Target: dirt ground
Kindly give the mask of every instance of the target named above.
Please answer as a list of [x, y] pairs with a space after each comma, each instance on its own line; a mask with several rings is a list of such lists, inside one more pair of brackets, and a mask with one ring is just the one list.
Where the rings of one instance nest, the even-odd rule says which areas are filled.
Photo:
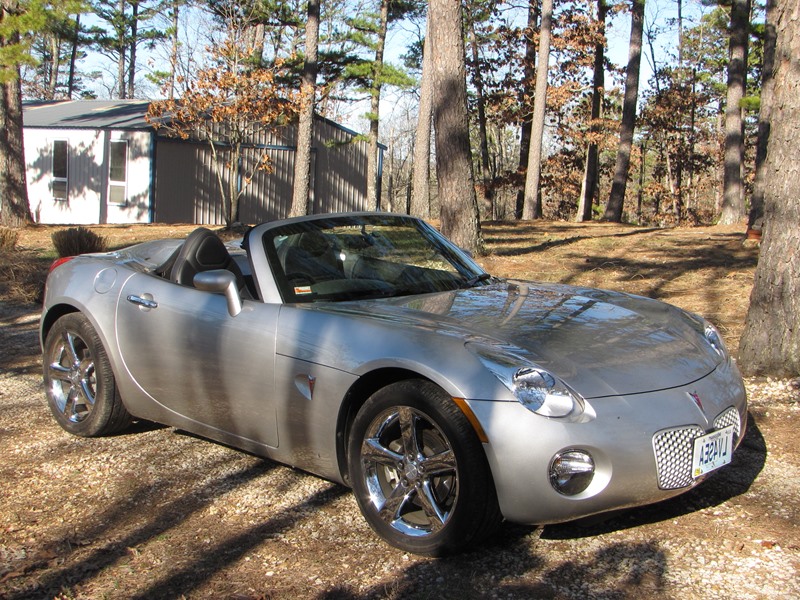
[[[53, 257], [50, 226], [24, 229], [15, 252], [0, 257], [0, 487], [0, 598], [18, 600], [33, 598], [234, 598], [238, 599], [497, 598], [800, 598], [800, 438], [795, 434], [800, 420], [800, 381], [747, 380], [751, 408], [747, 434], [732, 464], [695, 489], [675, 499], [596, 520], [541, 527], [503, 526], [497, 535], [469, 553], [440, 560], [409, 555], [385, 545], [369, 530], [348, 490], [315, 477], [172, 429], [140, 422], [123, 434], [103, 439], [78, 439], [63, 432], [49, 415], [42, 387], [34, 286]], [[480, 260], [495, 275], [605, 287], [659, 298], [704, 315], [719, 327], [735, 354], [745, 317], [758, 248], [743, 242], [743, 228], [648, 229], [619, 225], [551, 223], [519, 224], [484, 224], [484, 234], [490, 254]], [[192, 226], [96, 227], [113, 248], [152, 238], [185, 236]]]

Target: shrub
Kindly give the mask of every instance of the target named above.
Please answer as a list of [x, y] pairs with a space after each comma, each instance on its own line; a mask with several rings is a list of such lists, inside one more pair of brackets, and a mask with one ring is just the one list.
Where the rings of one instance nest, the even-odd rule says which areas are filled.
[[59, 257], [64, 257], [73, 256], [86, 253], [105, 252], [107, 249], [107, 241], [105, 237], [100, 236], [89, 229], [84, 227], [76, 227], [58, 231], [52, 234], [52, 240]]
[[7, 227], [0, 227], [0, 251], [7, 252], [11, 252], [15, 249], [19, 236], [19, 232], [15, 229]]

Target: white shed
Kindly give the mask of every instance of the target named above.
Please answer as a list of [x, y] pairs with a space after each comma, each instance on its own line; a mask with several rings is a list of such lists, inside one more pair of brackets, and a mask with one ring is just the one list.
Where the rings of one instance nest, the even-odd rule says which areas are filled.
[[[51, 224], [71, 224], [177, 222], [223, 224], [224, 218], [208, 146], [194, 141], [168, 138], [158, 134], [144, 119], [150, 102], [138, 100], [82, 101], [27, 102], [24, 107], [24, 138], [30, 208], [36, 222]], [[317, 115], [312, 152], [312, 198], [315, 213], [369, 209], [366, 205], [367, 144], [358, 134]], [[290, 125], [277, 132], [266, 131], [245, 148], [245, 160], [253, 160], [248, 154], [267, 150], [274, 168], [269, 172], [257, 172], [240, 201], [240, 217], [244, 222], [255, 223], [286, 217], [292, 197], [296, 128]], [[386, 147], [380, 145], [380, 159]]]
[[149, 102], [138, 101], [27, 103], [24, 108], [24, 138], [30, 208], [35, 221], [45, 223], [84, 224], [101, 223], [144, 223], [152, 221], [154, 171], [152, 158], [155, 134], [143, 118]]

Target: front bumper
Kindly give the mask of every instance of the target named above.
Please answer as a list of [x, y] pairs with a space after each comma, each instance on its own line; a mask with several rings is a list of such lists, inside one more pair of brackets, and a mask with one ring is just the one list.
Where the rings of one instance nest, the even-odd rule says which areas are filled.
[[[587, 401], [594, 417], [582, 423], [546, 418], [532, 413], [517, 402], [468, 400], [469, 404], [490, 440], [484, 446], [494, 479], [501, 511], [508, 521], [531, 524], [562, 522], [606, 511], [652, 503], [683, 493], [703, 481], [691, 477], [692, 442], [696, 437], [732, 424], [738, 429], [734, 444], [738, 445], [746, 431], [746, 393], [736, 366], [727, 361], [705, 377], [689, 385], [641, 394], [597, 398]], [[549, 475], [550, 460], [558, 453], [571, 449], [583, 450], [591, 455], [595, 464], [594, 478], [586, 490], [574, 496], [561, 495], [551, 486]]]

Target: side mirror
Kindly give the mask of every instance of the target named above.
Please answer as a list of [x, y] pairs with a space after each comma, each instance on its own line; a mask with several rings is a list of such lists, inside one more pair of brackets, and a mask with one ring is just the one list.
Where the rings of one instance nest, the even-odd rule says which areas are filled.
[[229, 314], [233, 317], [237, 316], [242, 310], [242, 304], [237, 285], [236, 275], [227, 270], [222, 269], [201, 272], [196, 274], [193, 279], [194, 287], [200, 290], [215, 293], [221, 293], [226, 297]]

